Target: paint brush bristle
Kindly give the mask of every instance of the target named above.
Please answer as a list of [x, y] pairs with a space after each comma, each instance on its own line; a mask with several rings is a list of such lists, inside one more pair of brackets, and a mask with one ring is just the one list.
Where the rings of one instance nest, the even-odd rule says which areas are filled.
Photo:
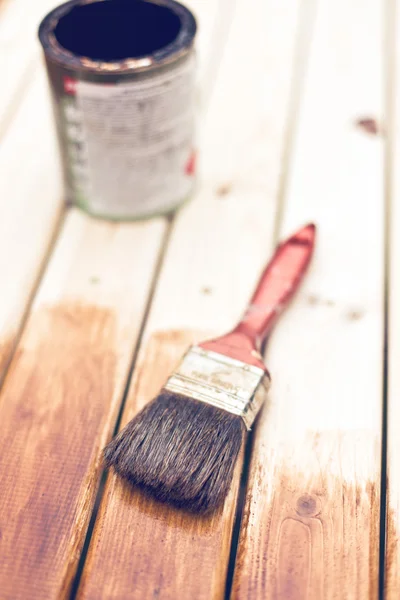
[[211, 511], [218, 507], [224, 499], [230, 487], [234, 468], [245, 433], [245, 426], [241, 417], [190, 398], [163, 389], [158, 397], [148, 404], [112, 441], [105, 450], [105, 458], [107, 466], [113, 466], [118, 474], [133, 484], [149, 492], [159, 501], [172, 503], [177, 506], [193, 512], [202, 513]]
[[309, 224], [278, 247], [272, 260], [265, 270], [251, 302], [240, 323], [227, 335], [190, 348], [178, 368], [170, 377], [158, 397], [143, 409], [116, 437], [105, 449], [105, 463], [131, 483], [148, 491], [160, 501], [168, 502], [194, 512], [205, 513], [216, 509], [224, 500], [230, 487], [235, 465], [246, 431], [250, 429], [267, 395], [270, 379], [260, 353], [262, 343], [297, 288], [310, 261], [314, 245], [315, 225]]

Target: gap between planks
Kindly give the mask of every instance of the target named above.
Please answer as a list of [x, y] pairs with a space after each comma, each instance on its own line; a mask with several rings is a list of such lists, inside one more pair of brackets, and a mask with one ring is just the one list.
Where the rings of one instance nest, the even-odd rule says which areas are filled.
[[[291, 169], [292, 153], [292, 146], [294, 142], [297, 130], [297, 120], [300, 108], [305, 75], [309, 57], [310, 46], [314, 33], [315, 18], [318, 0], [303, 0], [298, 20], [299, 21], [295, 44], [292, 71], [292, 78], [289, 95], [286, 130], [284, 137], [282, 155], [280, 176], [276, 194], [277, 203], [276, 214], [274, 223], [273, 244], [279, 243], [283, 217], [285, 212], [287, 179]], [[231, 598], [237, 554], [239, 547], [239, 540], [246, 500], [246, 494], [250, 473], [250, 462], [253, 450], [254, 440], [254, 429], [249, 436], [246, 445], [235, 520], [234, 525], [225, 594], [226, 600]]]
[[388, 239], [387, 254], [387, 346], [387, 411], [386, 415], [387, 429], [386, 479], [382, 483], [387, 498], [385, 551], [381, 564], [384, 569], [384, 576], [381, 581], [384, 600], [397, 600], [400, 595], [400, 467], [399, 456], [400, 452], [399, 435], [400, 420], [399, 399], [400, 382], [397, 365], [400, 354], [400, 313], [399, 309], [400, 293], [399, 263], [400, 259], [399, 233], [400, 229], [400, 213], [399, 209], [400, 187], [399, 163], [400, 151], [400, 111], [399, 107], [400, 91], [400, 9], [398, 3], [393, 0], [386, 0], [386, 24], [388, 59], [386, 76], [387, 94], [387, 114], [386, 191], [387, 213], [386, 231]]
[[392, 239], [392, 219], [396, 212], [392, 210], [394, 186], [395, 180], [393, 176], [396, 142], [396, 111], [395, 104], [397, 79], [398, 75], [396, 71], [396, 45], [397, 13], [395, 0], [385, 0], [385, 37], [384, 41], [385, 55], [385, 79], [384, 83], [385, 95], [385, 176], [384, 180], [385, 208], [384, 233], [385, 238], [384, 305], [383, 393], [382, 422], [381, 475], [380, 540], [379, 573], [379, 600], [389, 600], [399, 595], [400, 590], [396, 590], [396, 575], [394, 571], [397, 559], [396, 553], [391, 551], [396, 544], [396, 530], [395, 521], [391, 512], [391, 494], [388, 489], [392, 490], [392, 485], [388, 485], [391, 472], [388, 462], [391, 457], [389, 418], [389, 394], [391, 387], [390, 355], [392, 350], [390, 329], [392, 324], [391, 317], [392, 300], [391, 295], [392, 260], [391, 253], [393, 248]]
[[293, 78], [289, 100], [288, 117], [282, 160], [282, 164], [279, 187], [277, 194], [277, 208], [273, 238], [274, 243], [278, 243], [280, 236], [286, 206], [287, 186], [292, 165], [293, 154], [292, 151], [297, 130], [299, 113], [301, 108], [301, 102], [305, 76], [308, 64], [311, 42], [313, 38], [315, 21], [318, 4], [318, 0], [303, 0], [299, 18], [299, 25], [295, 47], [294, 56]]
[[[142, 340], [145, 327], [148, 317], [154, 294], [156, 285], [162, 266], [166, 249], [168, 245], [172, 227], [172, 219], [167, 219], [167, 223], [161, 245], [157, 262], [155, 266], [153, 277], [144, 311], [140, 329], [137, 338], [130, 365], [127, 375], [123, 393], [118, 412], [112, 432], [112, 436], [116, 435], [119, 429], [133, 375], [137, 362], [138, 353]], [[82, 544], [82, 551], [77, 565], [76, 572], [72, 579], [70, 598], [72, 600], [76, 597], [85, 563], [98, 512], [104, 493], [108, 473], [104, 470], [102, 474], [94, 502], [92, 511], [85, 538]]]

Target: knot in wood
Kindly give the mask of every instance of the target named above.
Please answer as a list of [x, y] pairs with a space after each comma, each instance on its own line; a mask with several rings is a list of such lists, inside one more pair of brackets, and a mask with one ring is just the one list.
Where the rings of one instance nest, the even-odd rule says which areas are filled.
[[296, 511], [299, 516], [310, 517], [316, 516], [320, 512], [320, 508], [319, 501], [318, 497], [308, 494], [303, 494], [297, 499], [296, 506]]

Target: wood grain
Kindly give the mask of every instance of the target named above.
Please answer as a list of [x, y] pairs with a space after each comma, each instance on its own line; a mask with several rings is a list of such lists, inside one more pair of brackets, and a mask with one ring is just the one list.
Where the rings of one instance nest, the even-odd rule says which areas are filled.
[[0, 395], [0, 418], [2, 434], [0, 445], [0, 581], [1, 597], [5, 600], [67, 598], [91, 512], [101, 470], [99, 466], [101, 449], [112, 432], [139, 330], [165, 225], [161, 220], [140, 224], [114, 225], [92, 221], [85, 215], [72, 211], [69, 215], [40, 288]]
[[[145, 333], [146, 340], [128, 397], [122, 424], [128, 421], [159, 389], [192, 337], [190, 333], [195, 328], [197, 339], [207, 337], [207, 332], [222, 333], [231, 327], [241, 314], [261, 270], [270, 255], [285, 136], [298, 5], [296, 1], [287, 3], [255, 1], [250, 12], [246, 1], [239, 0], [236, 5], [234, 18], [202, 132], [202, 184], [194, 201], [180, 212], [175, 222], [154, 297]], [[137, 491], [129, 489], [111, 473], [108, 478], [83, 573], [78, 598], [84, 600], [104, 597], [108, 600], [153, 598], [210, 600], [224, 597], [229, 551], [239, 478], [238, 472], [223, 511], [208, 519], [199, 519], [141, 498]]]
[[382, 123], [382, 5], [373, 0], [352, 2], [320, 0], [310, 56], [287, 184], [286, 208], [283, 220], [283, 233], [290, 232], [299, 221], [315, 220], [318, 226], [317, 249], [312, 268], [297, 301], [280, 322], [270, 342], [266, 360], [272, 375], [271, 399], [256, 428], [244, 516], [242, 523], [232, 595], [235, 599], [325, 600], [374, 599], [378, 597], [381, 414], [382, 402], [383, 300], [383, 139], [359, 126], [360, 119], [370, 118]]
[[[222, 597], [227, 564], [226, 557], [229, 553], [230, 533], [233, 524], [236, 486], [231, 491], [231, 496], [225, 507], [224, 512], [196, 519], [184, 512], [161, 505], [121, 482], [116, 477], [110, 477], [102, 504], [107, 506], [107, 511], [102, 510], [96, 524], [93, 546], [79, 596], [92, 599], [105, 598], [142, 598], [165, 597], [176, 598], [193, 596], [208, 598], [212, 589], [212, 597]], [[189, 344], [203, 336], [204, 332], [169, 331], [154, 334], [149, 341], [145, 354], [138, 367], [132, 393], [136, 403], [125, 414], [124, 422], [132, 417], [134, 412], [155, 396]], [[107, 538], [106, 558], [99, 547], [98, 539]], [[199, 577], [199, 566], [210, 577]], [[96, 577], [86, 575], [95, 572]]]
[[[27, 307], [41, 271], [43, 263], [59, 222], [62, 208], [62, 186], [54, 131], [48, 98], [44, 83], [44, 77], [40, 75], [30, 87], [5, 135], [1, 141], [0, 153], [0, 271], [2, 282], [0, 301], [0, 380], [2, 379]], [[38, 140], [40, 140], [40, 151], [38, 151]]]
[[388, 230], [390, 236], [388, 273], [389, 277], [388, 302], [388, 354], [387, 359], [388, 375], [387, 388], [388, 416], [387, 439], [387, 516], [385, 564], [385, 600], [397, 600], [400, 594], [400, 441], [399, 437], [400, 411], [399, 401], [400, 379], [397, 365], [400, 354], [400, 314], [399, 310], [400, 292], [399, 264], [400, 258], [400, 211], [399, 207], [400, 189], [400, 173], [399, 169], [400, 151], [400, 63], [400, 12], [398, 4], [390, 1], [387, 5], [387, 40], [388, 56], [387, 71], [388, 75], [387, 88], [387, 170]]

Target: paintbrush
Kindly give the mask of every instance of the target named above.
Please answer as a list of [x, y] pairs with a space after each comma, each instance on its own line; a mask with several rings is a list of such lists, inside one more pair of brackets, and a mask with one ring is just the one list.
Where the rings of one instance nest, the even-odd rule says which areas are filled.
[[280, 314], [298, 288], [312, 256], [315, 237], [315, 226], [311, 224], [300, 230], [277, 248], [275, 254], [263, 273], [253, 297], [241, 321], [231, 332], [221, 337], [190, 347], [177, 369], [169, 378], [158, 396], [152, 401], [109, 443], [104, 452], [106, 465], [114, 467], [115, 471], [125, 479], [149, 492], [160, 501], [168, 502], [191, 511], [204, 513], [215, 509], [222, 503], [230, 487], [236, 460], [243, 442], [266, 398], [270, 383], [270, 377], [261, 355], [263, 344]]

